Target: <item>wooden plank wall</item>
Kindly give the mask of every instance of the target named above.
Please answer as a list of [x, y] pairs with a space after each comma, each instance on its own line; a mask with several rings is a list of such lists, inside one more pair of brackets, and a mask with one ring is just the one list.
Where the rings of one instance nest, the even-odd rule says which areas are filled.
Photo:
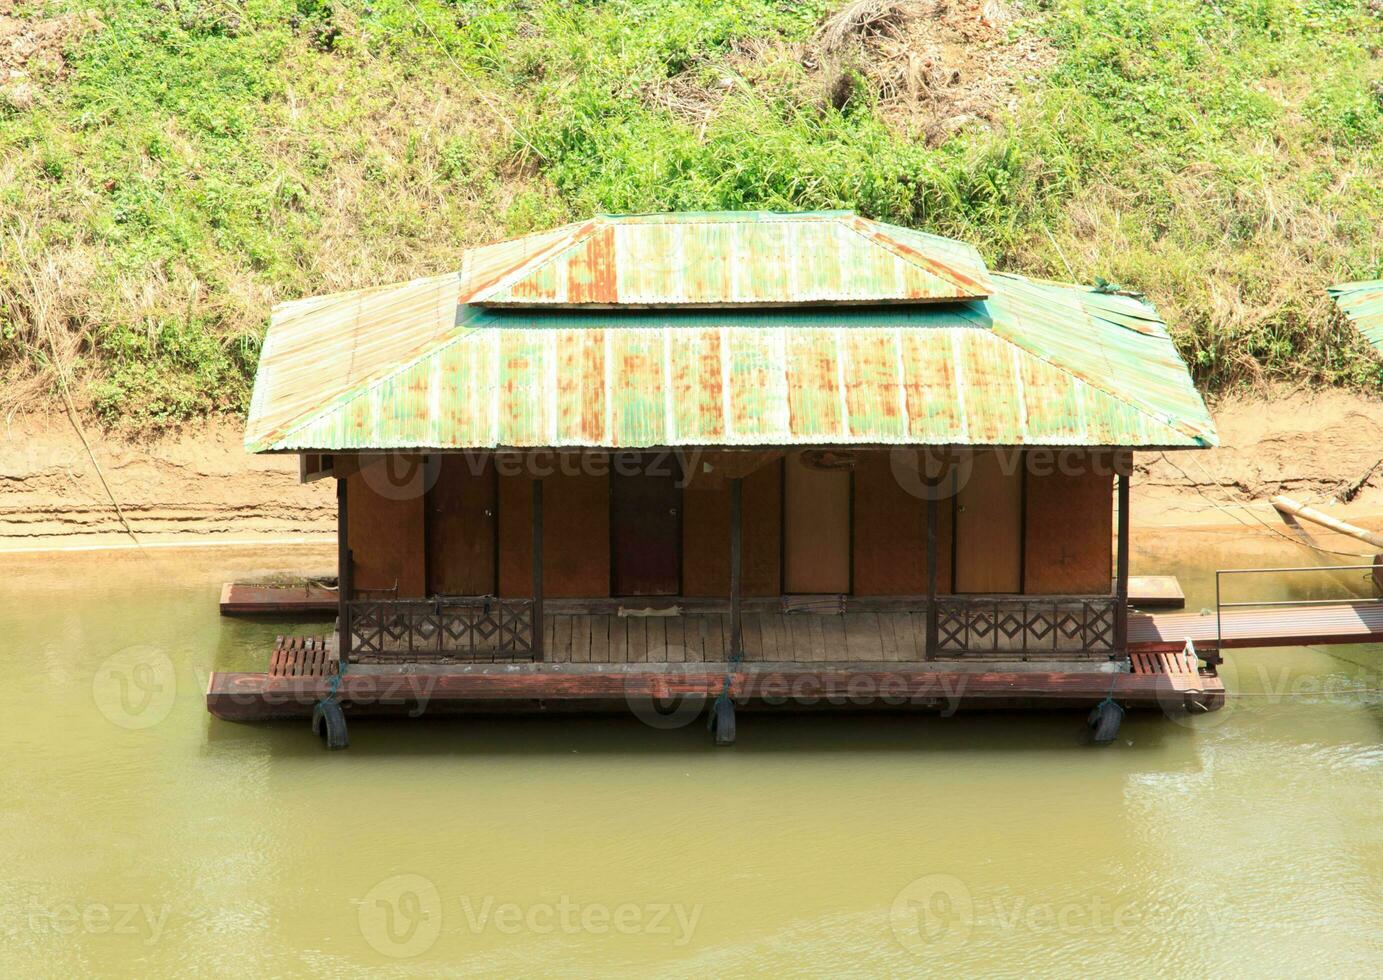
[[853, 578], [855, 595], [925, 594], [926, 590], [926, 502], [909, 493], [892, 473], [888, 453], [861, 453], [854, 471], [854, 511]]
[[[544, 478], [543, 550], [544, 594], [548, 597], [605, 597], [610, 595], [610, 575], [609, 474], [557, 473]], [[532, 595], [532, 501], [530, 479], [527, 475], [501, 475], [499, 479], [499, 587], [501, 596], [523, 597]]]
[[435, 484], [428, 490], [426, 501], [427, 594], [458, 595], [493, 595], [496, 587], [496, 474], [491, 457], [476, 458], [459, 454], [441, 454], [434, 459]]
[[[729, 596], [730, 489], [727, 483], [710, 485], [693, 480], [683, 494], [683, 594], [689, 596]], [[776, 460], [765, 464], [744, 477], [742, 486], [744, 594], [748, 596], [775, 596], [781, 593], [781, 529], [782, 475], [781, 462]]]
[[1026, 478], [1024, 588], [1026, 594], [1109, 594], [1112, 581], [1113, 475], [1107, 464], [1102, 466], [1088, 456], [1071, 457], [1060, 467], [1044, 466], [1045, 460], [1030, 456]]
[[402, 467], [396, 456], [378, 460], [347, 478], [347, 536], [353, 559], [353, 586], [359, 590], [391, 590], [397, 585], [399, 598], [421, 597], [425, 594], [424, 525], [424, 475], [420, 457], [409, 457]]
[[850, 468], [820, 468], [812, 463], [813, 453], [790, 453], [785, 460], [783, 574], [784, 592], [799, 594], [843, 594], [851, 591], [851, 563], [852, 541], [851, 516], [852, 473]]
[[[1082, 466], [1070, 459], [1060, 468], [1027, 466], [1024, 508], [1024, 589], [1029, 594], [1107, 594], [1112, 576], [1112, 477], [1107, 467]], [[888, 452], [858, 454], [854, 478], [853, 578], [856, 595], [920, 595], [925, 593], [926, 501], [908, 491], [892, 471]], [[424, 496], [407, 492], [408, 473], [399, 472], [388, 474], [353, 473], [348, 477], [350, 544], [354, 554], [356, 587], [367, 590], [399, 589], [401, 598], [425, 595], [428, 557]], [[606, 475], [554, 474], [545, 480], [545, 592], [551, 597], [604, 597], [610, 594], [609, 480]], [[683, 595], [726, 596], [729, 590], [729, 484], [704, 486], [693, 481], [683, 494]], [[782, 594], [782, 463], [773, 460], [743, 478], [745, 595], [774, 596]], [[528, 476], [500, 476], [498, 490], [498, 587], [500, 595], [521, 597], [531, 595], [531, 496]], [[952, 500], [938, 500], [938, 590], [950, 592], [953, 527]], [[470, 547], [460, 541], [458, 554]]]

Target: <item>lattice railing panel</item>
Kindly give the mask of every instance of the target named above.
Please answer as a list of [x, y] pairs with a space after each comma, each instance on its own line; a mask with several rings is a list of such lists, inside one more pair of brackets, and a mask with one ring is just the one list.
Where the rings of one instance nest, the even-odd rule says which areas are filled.
[[348, 602], [349, 640], [348, 659], [359, 662], [413, 661], [418, 662], [459, 660], [482, 661], [526, 660], [535, 658], [533, 601], [529, 599], [505, 599], [489, 597], [438, 597], [427, 600], [355, 600]]
[[1063, 656], [1115, 656], [1118, 598], [1111, 596], [1075, 597], [988, 596], [950, 597], [937, 598], [937, 658], [981, 655], [1026, 657], [1037, 656], [1055, 660]]

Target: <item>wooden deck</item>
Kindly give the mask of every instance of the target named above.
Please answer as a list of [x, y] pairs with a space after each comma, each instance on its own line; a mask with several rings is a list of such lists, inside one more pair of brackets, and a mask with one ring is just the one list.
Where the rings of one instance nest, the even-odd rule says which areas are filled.
[[1383, 603], [1365, 601], [1344, 604], [1282, 607], [1226, 611], [1221, 618], [1223, 637], [1217, 640], [1217, 622], [1214, 614], [1204, 615], [1190, 613], [1130, 614], [1128, 629], [1129, 650], [1141, 652], [1163, 652], [1180, 650], [1188, 638], [1201, 650], [1330, 644], [1383, 643]]
[[[354, 664], [340, 677], [337, 695], [348, 715], [396, 714], [617, 712], [637, 714], [671, 698], [694, 699], [704, 705], [722, 692], [728, 672], [731, 696], [741, 710], [911, 710], [949, 714], [959, 710], [1086, 709], [1111, 696], [1129, 708], [1158, 708], [1169, 713], [1213, 710], [1223, 705], [1224, 689], [1220, 678], [1196, 673], [1138, 672], [1087, 668], [1060, 670], [968, 669], [949, 664], [802, 664], [594, 665], [533, 663], [417, 666], [408, 670]], [[329, 689], [327, 677], [272, 677], [266, 673], [213, 673], [206, 694], [208, 711], [225, 720], [247, 722], [306, 717]]]
[[220, 597], [220, 614], [225, 615], [282, 615], [305, 614], [316, 615], [334, 613], [338, 608], [338, 595], [336, 591], [314, 583], [303, 585], [281, 586], [228, 582], [223, 584]]
[[327, 636], [293, 637], [278, 636], [271, 656], [268, 674], [269, 678], [324, 678], [337, 673], [340, 664], [335, 635]]

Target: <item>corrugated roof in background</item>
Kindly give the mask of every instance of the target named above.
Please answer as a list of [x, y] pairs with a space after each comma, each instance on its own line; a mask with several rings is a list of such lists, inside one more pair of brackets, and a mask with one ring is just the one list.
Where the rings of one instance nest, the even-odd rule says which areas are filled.
[[1379, 352], [1383, 354], [1383, 280], [1345, 283], [1330, 287], [1328, 291], [1346, 317], [1352, 320], [1365, 337]]
[[[1132, 298], [1006, 276], [996, 277], [993, 298], [947, 305], [691, 311], [497, 310], [442, 301], [459, 280], [451, 276], [280, 309], [264, 349], [246, 439], [252, 451], [531, 447], [632, 448], [685, 445], [895, 444], [1197, 446], [1216, 444], [1213, 425], [1161, 321], [1150, 307]], [[407, 340], [376, 344], [377, 332], [394, 332]]]
[[604, 215], [558, 230], [560, 244], [517, 262], [496, 279], [489, 269], [479, 270], [469, 252], [462, 260], [460, 293], [462, 301], [487, 306], [530, 307], [706, 307], [939, 302], [988, 296], [992, 288], [981, 257], [968, 245], [863, 219], [849, 211], [796, 213], [758, 212], [687, 213], [668, 215]]

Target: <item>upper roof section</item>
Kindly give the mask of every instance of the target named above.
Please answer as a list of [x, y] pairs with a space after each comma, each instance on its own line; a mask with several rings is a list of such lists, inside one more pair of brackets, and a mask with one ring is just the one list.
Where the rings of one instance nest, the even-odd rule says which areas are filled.
[[1379, 352], [1383, 354], [1383, 279], [1339, 284], [1329, 288], [1329, 292], [1345, 316], [1352, 320], [1365, 337]]
[[489, 307], [573, 308], [707, 308], [948, 302], [986, 298], [994, 289], [982, 259], [971, 245], [863, 218], [850, 211], [797, 212], [726, 212], [596, 216], [590, 220], [465, 252], [460, 269], [460, 302]]

